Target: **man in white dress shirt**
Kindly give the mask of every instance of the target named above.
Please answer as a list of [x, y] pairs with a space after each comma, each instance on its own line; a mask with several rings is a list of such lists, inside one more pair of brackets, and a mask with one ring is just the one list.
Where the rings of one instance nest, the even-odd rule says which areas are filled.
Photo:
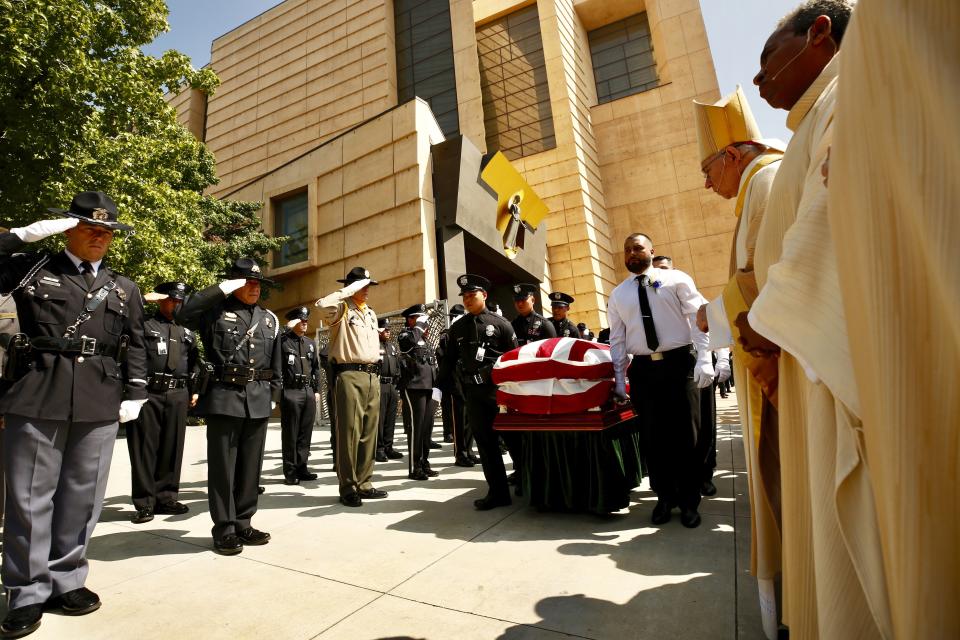
[[708, 337], [696, 328], [696, 312], [704, 300], [689, 275], [679, 270], [663, 270], [650, 266], [654, 254], [652, 240], [644, 234], [634, 233], [624, 243], [625, 265], [632, 275], [614, 289], [609, 299], [607, 312], [610, 325], [610, 344], [616, 379], [615, 396], [622, 401], [627, 398], [626, 379], [630, 380], [630, 397], [641, 424], [641, 436], [652, 488], [659, 498], [650, 520], [656, 525], [670, 521], [672, 508], [680, 507], [682, 524], [690, 529], [699, 526], [700, 468], [696, 455], [696, 444], [700, 413], [699, 389], [713, 384], [714, 372], [707, 347]]

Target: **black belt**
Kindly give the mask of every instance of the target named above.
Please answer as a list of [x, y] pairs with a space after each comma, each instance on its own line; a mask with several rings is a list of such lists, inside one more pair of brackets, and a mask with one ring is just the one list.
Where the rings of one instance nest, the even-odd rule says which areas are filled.
[[378, 363], [336, 363], [334, 366], [334, 371], [338, 373], [345, 371], [358, 371], [366, 373], [379, 375], [380, 368]]
[[309, 381], [301, 380], [285, 379], [282, 386], [286, 389], [303, 389], [312, 386]]
[[176, 389], [181, 389], [186, 387], [188, 382], [188, 377], [177, 377], [170, 374], [156, 374], [148, 377], [147, 382], [147, 390], [153, 392], [163, 392]]
[[490, 369], [485, 369], [475, 372], [462, 372], [460, 381], [464, 384], [469, 385], [493, 385], [492, 375]]
[[60, 338], [40, 336], [31, 339], [30, 343], [34, 351], [73, 354], [81, 356], [116, 355], [119, 348], [114, 344], [104, 344], [95, 338]]
[[221, 382], [243, 386], [248, 382], [268, 380], [273, 380], [273, 369], [258, 369], [241, 365], [220, 365], [215, 368], [216, 379]]
[[380, 376], [380, 382], [383, 384], [393, 384], [398, 378], [398, 376]]
[[680, 347], [665, 351], [659, 352], [655, 352], [651, 354], [637, 354], [633, 355], [633, 359], [636, 360], [656, 362], [683, 356], [691, 354], [691, 345], [685, 345]]

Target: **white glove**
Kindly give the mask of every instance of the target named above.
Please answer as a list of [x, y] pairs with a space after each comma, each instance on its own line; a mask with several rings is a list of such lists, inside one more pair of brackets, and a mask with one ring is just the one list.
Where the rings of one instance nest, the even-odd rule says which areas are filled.
[[432, 388], [432, 400], [437, 403], [441, 402], [442, 398], [442, 391], [438, 388]]
[[731, 369], [729, 361], [729, 350], [722, 350], [727, 352], [726, 353], [718, 352], [718, 358], [716, 366], [716, 381], [719, 383], [723, 383], [730, 379], [731, 373]]
[[694, 369], [694, 381], [697, 387], [701, 389], [711, 386], [713, 384], [715, 372], [711, 362], [702, 362], [698, 361]]
[[140, 400], [125, 400], [121, 402], [119, 409], [119, 423], [125, 423], [137, 419], [140, 413], [142, 406], [147, 402], [147, 398]]
[[246, 284], [246, 278], [242, 278], [240, 279], [236, 279], [226, 280], [218, 284], [219, 287], [226, 297]]
[[425, 315], [416, 317], [415, 322], [416, 325], [424, 329], [428, 328], [429, 322], [429, 317]]
[[346, 297], [350, 297], [365, 287], [370, 284], [370, 279], [361, 279], [341, 289], [342, 294]]
[[46, 220], [35, 222], [25, 227], [11, 229], [12, 233], [16, 234], [19, 238], [25, 242], [36, 242], [52, 235], [57, 234], [74, 227], [79, 223], [79, 219], [75, 218], [58, 219]]
[[276, 401], [271, 401], [271, 410], [275, 410], [277, 405]]

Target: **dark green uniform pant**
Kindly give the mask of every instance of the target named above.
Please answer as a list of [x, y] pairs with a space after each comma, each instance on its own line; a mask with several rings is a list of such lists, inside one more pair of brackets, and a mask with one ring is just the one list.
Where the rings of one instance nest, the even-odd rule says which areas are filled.
[[341, 496], [371, 489], [373, 485], [371, 481], [377, 437], [380, 406], [380, 381], [378, 375], [359, 371], [345, 370], [338, 373], [334, 397], [336, 412], [336, 466]]

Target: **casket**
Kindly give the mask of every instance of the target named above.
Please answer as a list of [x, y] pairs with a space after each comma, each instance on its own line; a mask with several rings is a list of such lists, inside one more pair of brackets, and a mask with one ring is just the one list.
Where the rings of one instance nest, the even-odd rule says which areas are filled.
[[530, 414], [511, 411], [497, 414], [494, 423], [494, 429], [500, 431], [561, 432], [579, 431], [588, 432], [604, 431], [632, 419], [635, 415], [632, 406], [628, 403], [624, 405], [616, 405], [604, 410], [588, 411], [560, 414]]

